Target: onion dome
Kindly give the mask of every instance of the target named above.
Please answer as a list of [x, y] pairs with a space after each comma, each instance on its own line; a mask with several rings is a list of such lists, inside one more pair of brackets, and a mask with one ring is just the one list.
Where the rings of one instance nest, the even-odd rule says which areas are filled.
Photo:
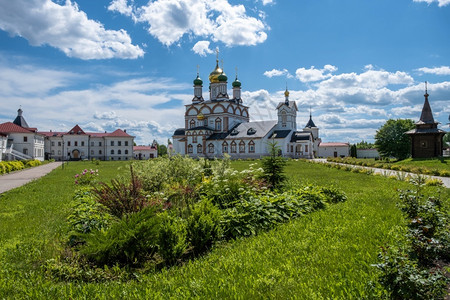
[[201, 113], [200, 113], [197, 115], [197, 119], [200, 120], [204, 120], [205, 118], [203, 114]]
[[227, 77], [225, 73], [224, 74], [222, 70], [221, 76], [220, 74], [218, 77], [218, 81], [221, 82], [226, 82], [228, 78]]
[[235, 87], [241, 87], [241, 82], [238, 80], [237, 75], [235, 81], [232, 82], [232, 86]]
[[219, 67], [218, 62], [218, 60], [216, 60], [216, 66], [214, 70], [210, 73], [209, 78], [209, 79], [211, 83], [215, 83], [219, 82], [219, 81], [218, 77], [223, 74], [223, 70]]
[[196, 85], [202, 85], [203, 83], [203, 82], [199, 76], [198, 73], [196, 79], [194, 79], [193, 84]]
[[285, 94], [285, 97], [289, 97], [289, 92], [286, 87], [286, 90], [284, 94]]

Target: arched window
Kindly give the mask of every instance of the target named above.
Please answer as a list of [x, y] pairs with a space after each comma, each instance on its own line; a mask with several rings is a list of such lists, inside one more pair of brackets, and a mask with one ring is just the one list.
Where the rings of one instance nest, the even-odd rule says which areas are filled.
[[118, 154], [120, 155], [121, 154], [121, 150], [118, 150]]
[[252, 139], [249, 143], [249, 151], [250, 153], [254, 153], [255, 151], [255, 144]]
[[236, 153], [236, 145], [235, 141], [232, 141], [231, 146], [231, 153]]
[[217, 118], [215, 121], [215, 130], [219, 131], [222, 130], [222, 122], [220, 118]]
[[114, 155], [114, 150], [112, 148], [111, 152], [111, 155]]
[[245, 153], [245, 142], [243, 141], [242, 140], [239, 144], [239, 153]]
[[196, 120], [192, 119], [189, 124], [190, 124], [189, 127], [190, 128], [194, 128], [195, 126], [195, 121]]
[[208, 153], [214, 153], [214, 146], [211, 142], [208, 146]]
[[190, 143], [187, 148], [188, 148], [188, 153], [193, 153], [193, 147]]
[[228, 153], [228, 144], [225, 140], [225, 142], [223, 142], [222, 147], [222, 152], [224, 153]]
[[128, 150], [125, 150], [125, 154], [128, 154]]
[[203, 149], [201, 144], [198, 144], [197, 147], [197, 153], [199, 154], [203, 153]]
[[287, 121], [287, 116], [285, 111], [282, 111], [281, 114], [282, 127], [286, 127]]

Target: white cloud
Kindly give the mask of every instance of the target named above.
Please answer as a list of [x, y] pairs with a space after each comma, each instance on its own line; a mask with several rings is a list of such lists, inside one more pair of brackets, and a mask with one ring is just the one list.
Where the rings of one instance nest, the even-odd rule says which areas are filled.
[[423, 67], [416, 70], [420, 71], [424, 73], [439, 75], [450, 75], [450, 67], [448, 66], [443, 66], [439, 67], [435, 67], [433, 68]]
[[437, 2], [439, 7], [445, 6], [449, 4], [450, 4], [450, 0], [412, 0], [415, 2], [427, 2], [425, 3], [430, 4], [434, 2]]
[[192, 49], [193, 51], [201, 56], [205, 56], [214, 52], [214, 51], [209, 48], [210, 44], [210, 42], [208, 41], [198, 41], [193, 47]]
[[276, 2], [273, 0], [261, 0], [262, 4], [265, 5], [273, 4]]
[[128, 5], [128, 0], [113, 0], [108, 7], [108, 10], [112, 11], [116, 11], [124, 15], [129, 16], [131, 17], [133, 12], [133, 7], [130, 5]]
[[276, 69], [272, 69], [271, 71], [265, 71], [263, 75], [270, 78], [275, 77], [282, 76], [286, 76], [287, 78], [291, 78], [293, 77], [289, 72], [287, 69], [280, 70]]
[[260, 15], [260, 19], [247, 15], [246, 8], [242, 5], [232, 5], [226, 0], [161, 0], [151, 1], [145, 6], [131, 8], [125, 0], [114, 0], [108, 9], [127, 15], [131, 13], [134, 20], [138, 22], [143, 22], [149, 25], [148, 32], [166, 46], [169, 46], [180, 41], [183, 36], [208, 38], [216, 42], [220, 41], [229, 46], [243, 45], [247, 46], [262, 43], [267, 39], [266, 26], [263, 22]]
[[99, 22], [88, 19], [87, 14], [79, 10], [77, 5], [69, 0], [62, 6], [49, 0], [20, 0], [10, 1], [2, 0], [0, 4], [0, 28], [14, 36], [19, 36], [28, 40], [31, 45], [36, 46], [49, 45], [63, 51], [67, 56], [83, 59], [104, 59], [113, 58], [134, 59], [144, 55], [144, 51], [138, 46], [132, 44], [131, 39], [125, 30], [108, 30]]
[[296, 71], [296, 78], [302, 82], [312, 82], [322, 80], [331, 77], [333, 72], [337, 71], [337, 67], [330, 65], [326, 64], [323, 69], [315, 69], [315, 67], [311, 65], [310, 69], [300, 68], [299, 67]]

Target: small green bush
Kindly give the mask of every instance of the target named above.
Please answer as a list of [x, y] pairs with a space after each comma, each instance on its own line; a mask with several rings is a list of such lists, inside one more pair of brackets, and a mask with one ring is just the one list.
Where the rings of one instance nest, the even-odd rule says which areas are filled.
[[183, 219], [171, 216], [168, 212], [165, 212], [160, 215], [161, 220], [159, 232], [158, 237], [158, 252], [168, 265], [172, 265], [182, 256], [185, 251], [187, 247], [187, 240], [186, 223]]
[[85, 236], [86, 244], [80, 249], [80, 253], [84, 255], [88, 260], [93, 262], [100, 266], [107, 265], [111, 266], [116, 264], [125, 265], [138, 265], [152, 258], [157, 251], [158, 247], [157, 245], [161, 220], [157, 215], [154, 208], [149, 207], [141, 211], [126, 216], [116, 223], [113, 223], [108, 230], [100, 230], [91, 232]]
[[77, 190], [75, 193], [70, 215], [66, 218], [70, 227], [69, 240], [69, 245], [73, 246], [83, 241], [82, 235], [92, 231], [105, 229], [116, 220], [112, 215], [108, 213], [106, 208], [95, 200], [91, 191], [85, 187]]
[[214, 205], [213, 205], [209, 199], [204, 199], [195, 205], [188, 220], [187, 230], [189, 243], [194, 247], [194, 251], [196, 254], [200, 254], [210, 249], [215, 242], [220, 239], [222, 234], [221, 219], [221, 211]]

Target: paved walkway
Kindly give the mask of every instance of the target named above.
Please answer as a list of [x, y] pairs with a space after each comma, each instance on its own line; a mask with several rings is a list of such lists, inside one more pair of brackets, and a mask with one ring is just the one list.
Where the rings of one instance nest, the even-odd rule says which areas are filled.
[[15, 188], [22, 186], [31, 181], [39, 178], [49, 173], [57, 167], [61, 166], [61, 162], [53, 162], [47, 164], [18, 171], [14, 172], [10, 174], [5, 174], [0, 176], [0, 194]]
[[[374, 173], [379, 173], [388, 176], [394, 175], [395, 176], [400, 173], [405, 174], [403, 175], [417, 176], [418, 174], [407, 172], [392, 170], [384, 169], [355, 165], [345, 164], [341, 163], [329, 162], [325, 159], [313, 159], [314, 161], [323, 163], [338, 164], [353, 167], [368, 169], [370, 169], [374, 171]], [[422, 175], [428, 178], [432, 178], [441, 180], [446, 188], [450, 188], [450, 177], [445, 177], [426, 175]]]

